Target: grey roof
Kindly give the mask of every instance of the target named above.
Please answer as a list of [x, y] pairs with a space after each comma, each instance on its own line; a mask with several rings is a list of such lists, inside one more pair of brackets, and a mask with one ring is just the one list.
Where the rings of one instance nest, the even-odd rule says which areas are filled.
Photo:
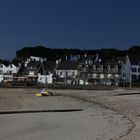
[[88, 55], [85, 57], [86, 56], [81, 56], [81, 59], [84, 60], [90, 60], [94, 61], [96, 57], [96, 55]]
[[56, 67], [56, 62], [52, 61], [48, 61], [44, 62], [44, 70], [48, 70], [47, 71], [52, 73], [55, 69]]
[[59, 63], [57, 69], [58, 70], [76, 70], [78, 66], [80, 63], [79, 61], [63, 61]]
[[126, 57], [128, 56], [117, 56], [115, 59], [116, 63], [117, 62], [121, 61], [124, 62], [126, 61]]
[[32, 61], [28, 63], [27, 67], [36, 67], [42, 63], [39, 61]]
[[110, 65], [115, 66], [116, 65], [120, 65], [122, 64], [116, 61], [105, 61], [107, 62], [103, 63], [103, 65]]
[[28, 74], [24, 65], [25, 64], [21, 64], [21, 66], [17, 74], [17, 76], [21, 76], [26, 75]]
[[138, 59], [134, 59], [130, 58], [130, 61], [131, 65], [140, 65], [140, 60]]
[[117, 57], [117, 60], [121, 60], [124, 64], [125, 62], [126, 64], [127, 58], [129, 58], [131, 65], [140, 65], [140, 57], [131, 56], [129, 55], [125, 55], [127, 56]]

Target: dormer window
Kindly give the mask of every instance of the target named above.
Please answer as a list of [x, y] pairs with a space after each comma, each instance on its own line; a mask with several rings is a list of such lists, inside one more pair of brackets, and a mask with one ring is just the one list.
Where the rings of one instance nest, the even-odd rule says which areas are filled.
[[100, 65], [100, 70], [103, 71], [103, 65]]
[[96, 70], [96, 65], [93, 65], [93, 70]]
[[75, 72], [73, 72], [72, 75], [75, 76]]
[[110, 67], [111, 68], [109, 64], [107, 67], [108, 71], [110, 71]]
[[115, 70], [117, 73], [118, 69], [118, 65], [115, 66]]

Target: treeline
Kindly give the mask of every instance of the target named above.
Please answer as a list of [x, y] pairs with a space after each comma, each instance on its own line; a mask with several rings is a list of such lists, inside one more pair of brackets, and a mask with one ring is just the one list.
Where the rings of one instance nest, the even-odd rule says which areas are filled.
[[122, 56], [128, 55], [133, 58], [136, 59], [140, 59], [140, 46], [134, 46], [127, 50], [108, 49], [93, 50], [89, 50], [73, 49], [67, 49], [47, 48], [43, 46], [37, 46], [35, 47], [26, 47], [21, 49], [16, 52], [16, 56], [15, 59], [18, 60], [24, 60], [29, 57], [31, 56], [46, 57], [48, 60], [65, 59], [67, 55], [68, 60], [69, 59], [71, 55], [81, 55], [81, 56], [85, 54], [90, 55], [94, 55], [98, 53], [102, 58], [102, 60], [114, 59], [119, 56], [121, 57]]

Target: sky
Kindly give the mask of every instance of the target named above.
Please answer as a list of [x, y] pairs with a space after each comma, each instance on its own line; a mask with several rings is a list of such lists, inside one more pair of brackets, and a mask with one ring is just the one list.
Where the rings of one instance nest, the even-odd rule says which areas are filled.
[[40, 45], [51, 48], [68, 48], [91, 49], [114, 48], [124, 50], [129, 48], [135, 45], [140, 45], [140, 0], [0, 0], [0, 47], [1, 49], [0, 54], [0, 58], [6, 59], [10, 59], [15, 57], [16, 51], [22, 48], [27, 47], [31, 47]]

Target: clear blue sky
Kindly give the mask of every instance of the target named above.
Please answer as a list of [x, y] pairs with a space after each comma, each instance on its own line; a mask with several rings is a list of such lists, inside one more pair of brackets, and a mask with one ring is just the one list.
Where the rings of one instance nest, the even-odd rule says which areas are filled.
[[0, 47], [1, 49], [0, 54], [0, 58], [13, 58], [16, 51], [24, 47], [42, 45], [51, 48], [71, 48], [90, 49], [113, 48], [122, 49], [126, 49], [134, 45], [140, 45], [140, 0], [0, 0]]

